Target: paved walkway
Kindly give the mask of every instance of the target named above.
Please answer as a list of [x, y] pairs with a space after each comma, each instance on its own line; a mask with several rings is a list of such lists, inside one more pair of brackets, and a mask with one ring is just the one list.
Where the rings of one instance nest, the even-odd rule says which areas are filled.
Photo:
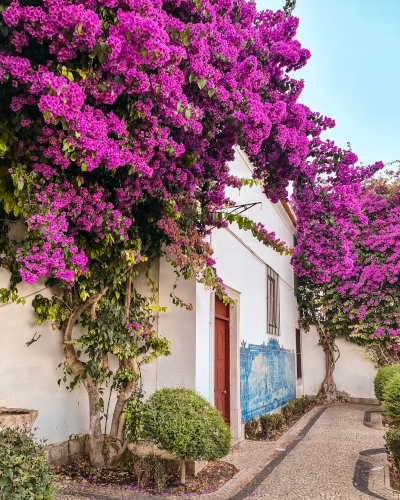
[[[323, 499], [358, 500], [370, 498], [386, 500], [400, 500], [400, 495], [390, 490], [383, 435], [385, 430], [379, 426], [378, 407], [374, 405], [341, 404], [332, 406], [316, 407], [299, 421], [278, 442], [258, 442], [246, 441], [234, 448], [225, 460], [237, 466], [239, 472], [219, 490], [213, 494], [196, 497], [200, 500], [318, 500]], [[106, 496], [96, 491], [80, 493], [78, 497], [104, 500], [133, 498], [139, 500], [150, 497], [131, 493], [126, 491], [113, 491], [112, 496]], [[77, 496], [58, 495], [57, 500], [77, 499]], [[370, 471], [375, 467], [384, 467], [376, 471]]]

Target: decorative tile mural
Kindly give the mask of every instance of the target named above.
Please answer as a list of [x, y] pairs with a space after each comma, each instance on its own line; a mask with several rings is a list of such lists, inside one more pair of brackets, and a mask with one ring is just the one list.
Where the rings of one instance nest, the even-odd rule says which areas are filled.
[[247, 348], [244, 341], [240, 349], [240, 378], [241, 412], [242, 424], [253, 418], [256, 418], [276, 408], [286, 404], [288, 400], [295, 398], [296, 389], [295, 380], [295, 353], [280, 347], [276, 339], [270, 339], [267, 344], [257, 345], [249, 344]]

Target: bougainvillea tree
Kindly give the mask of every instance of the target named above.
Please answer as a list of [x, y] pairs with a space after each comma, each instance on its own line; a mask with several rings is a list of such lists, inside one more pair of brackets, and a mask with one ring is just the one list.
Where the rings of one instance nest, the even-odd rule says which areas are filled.
[[[152, 317], [160, 309], [155, 305], [156, 285], [150, 281], [153, 291], [148, 297], [137, 294], [134, 281], [140, 270], [165, 254], [177, 272], [188, 279], [194, 276], [228, 301], [221, 280], [212, 274], [212, 250], [206, 242], [211, 227], [222, 227], [235, 220], [265, 244], [281, 253], [289, 249], [262, 226], [243, 216], [224, 215], [224, 209], [231, 204], [224, 192], [226, 184], [240, 187], [243, 182], [229, 175], [228, 161], [233, 159], [235, 143], [257, 160], [256, 177], [265, 184], [267, 194], [274, 199], [280, 198], [287, 181], [301, 174], [308, 151], [309, 135], [313, 141], [331, 123], [297, 102], [303, 85], [287, 75], [304, 65], [310, 55], [294, 38], [298, 21], [279, 12], [257, 12], [254, 3], [245, 1], [135, 0], [15, 0], [3, 3], [0, 27], [0, 178], [2, 266], [11, 272], [10, 287], [1, 291], [4, 300], [25, 300], [18, 297], [17, 284], [22, 280], [31, 285], [41, 279], [63, 290], [49, 300], [38, 294], [33, 303], [39, 324], [46, 320], [62, 330], [66, 372], [73, 376], [70, 389], [82, 382], [88, 393], [90, 416], [90, 460], [94, 466], [115, 465], [124, 450], [124, 409], [139, 378], [139, 364], [169, 352], [168, 341], [157, 337], [152, 327]], [[105, 441], [101, 427], [102, 390], [108, 382], [119, 391], [109, 434]], [[17, 219], [25, 221], [25, 235], [18, 241], [8, 230]], [[73, 327], [79, 323], [85, 328], [80, 338], [73, 338]], [[112, 354], [119, 358], [119, 368], [113, 371], [109, 358]]]
[[[319, 245], [323, 252], [329, 251], [326, 243], [320, 238], [307, 246], [301, 237], [301, 244], [294, 252], [298, 263], [297, 268], [304, 276], [300, 279], [299, 296], [300, 306], [303, 311], [302, 326], [308, 328], [310, 324], [316, 324], [319, 331], [321, 344], [326, 352], [327, 364], [327, 374], [320, 392], [325, 393], [334, 393], [333, 370], [336, 357], [340, 354], [335, 343], [336, 336], [343, 336], [350, 340], [367, 348], [367, 356], [380, 366], [399, 361], [400, 341], [400, 311], [399, 304], [400, 292], [398, 280], [400, 268], [400, 190], [397, 175], [368, 178], [363, 182], [355, 184], [352, 199], [349, 222], [353, 237], [348, 240], [348, 252], [344, 267], [337, 258], [324, 275], [316, 279], [317, 273], [305, 272], [306, 267], [299, 262], [301, 258], [308, 258], [312, 266], [317, 265], [316, 256], [311, 254], [311, 245]], [[322, 217], [315, 214], [310, 229], [325, 223]], [[335, 239], [328, 237], [328, 241], [335, 245]], [[356, 206], [358, 215], [354, 218]]]
[[[307, 329], [310, 324], [316, 324], [320, 337], [321, 344], [326, 354], [327, 369], [326, 376], [321, 388], [321, 394], [333, 395], [336, 389], [333, 379], [335, 360], [340, 354], [335, 343], [336, 336], [342, 336], [367, 348], [367, 356], [380, 366], [398, 361], [400, 348], [399, 338], [400, 332], [399, 284], [398, 280], [400, 268], [400, 191], [397, 173], [372, 177], [373, 170], [360, 171], [359, 175], [351, 176], [352, 183], [338, 188], [326, 185], [318, 187], [323, 194], [320, 201], [321, 211], [315, 201], [310, 211], [306, 212], [301, 200], [295, 199], [299, 214], [308, 214], [301, 220], [300, 245], [295, 249], [293, 258], [297, 271], [301, 274], [299, 300], [303, 312], [302, 325]], [[346, 241], [346, 252], [338, 251], [341, 239]]]

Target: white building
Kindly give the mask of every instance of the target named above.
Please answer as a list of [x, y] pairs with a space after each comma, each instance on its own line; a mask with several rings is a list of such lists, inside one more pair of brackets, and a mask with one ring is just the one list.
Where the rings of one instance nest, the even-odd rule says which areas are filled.
[[[170, 311], [158, 319], [158, 333], [171, 341], [172, 357], [158, 359], [155, 366], [147, 366], [148, 371], [144, 376], [144, 389], [156, 388], [156, 383], [164, 385], [184, 383], [196, 389], [228, 416], [234, 438], [243, 436], [242, 424], [253, 417], [257, 417], [285, 403], [296, 396], [296, 377], [295, 344], [298, 313], [296, 298], [294, 294], [294, 276], [289, 256], [282, 256], [259, 242], [248, 232], [240, 231], [235, 224], [226, 229], [216, 229], [212, 232], [211, 243], [215, 253], [217, 275], [222, 278], [232, 298], [237, 300], [237, 306], [227, 308], [206, 288], [193, 280], [189, 281], [180, 280], [176, 293], [183, 301], [193, 303], [194, 308], [192, 312], [172, 306]], [[268, 230], [274, 231], [278, 237], [292, 247], [295, 230], [294, 217], [287, 205], [271, 203], [264, 195], [260, 186], [242, 187], [240, 192], [236, 189], [228, 189], [227, 195], [239, 205], [261, 203], [246, 211], [245, 215], [258, 222], [263, 223]], [[170, 294], [175, 277], [171, 266], [165, 261], [161, 261], [159, 269], [159, 302], [163, 305], [171, 303]], [[235, 160], [230, 166], [231, 174], [241, 178], [251, 178], [251, 164], [244, 153], [237, 149]], [[302, 394], [301, 379], [299, 379], [297, 394]]]
[[[164, 259], [152, 269], [153, 278], [159, 285], [159, 305], [170, 306], [170, 312], [160, 315], [157, 323], [158, 333], [171, 341], [172, 356], [159, 358], [142, 368], [143, 388], [147, 395], [159, 387], [184, 384], [197, 390], [224, 412], [230, 423], [234, 439], [243, 437], [244, 422], [285, 404], [287, 400], [303, 394], [302, 368], [307, 372], [309, 393], [316, 393], [320, 382], [323, 354], [314, 336], [309, 338], [306, 367], [300, 367], [301, 345], [296, 298], [294, 294], [294, 276], [289, 256], [281, 256], [255, 239], [249, 232], [241, 231], [234, 225], [227, 229], [212, 230], [212, 244], [216, 259], [216, 270], [237, 302], [235, 307], [227, 308], [215, 298], [213, 293], [194, 281], [180, 280], [176, 292], [181, 299], [194, 305], [193, 311], [175, 307], [170, 296], [175, 279], [172, 267]], [[42, 283], [22, 285], [18, 288], [21, 296], [29, 295], [26, 305], [6, 304], [0, 305], [0, 407], [26, 408], [39, 410], [37, 435], [55, 443], [67, 440], [70, 435], [85, 434], [88, 430], [88, 410], [86, 390], [79, 387], [71, 392], [56, 384], [63, 374], [56, 368], [64, 359], [60, 333], [51, 329], [50, 325], [37, 326], [30, 304], [36, 293], [44, 288]], [[239, 204], [260, 203], [246, 211], [246, 215], [275, 233], [291, 247], [295, 231], [295, 218], [286, 204], [271, 204], [258, 185], [237, 190], [228, 188], [228, 195]], [[245, 154], [237, 149], [235, 160], [230, 166], [232, 175], [250, 178], [252, 167]], [[355, 353], [368, 372], [360, 394], [358, 385], [346, 389], [360, 397], [373, 397], [371, 381], [373, 374], [368, 362]], [[7, 272], [0, 269], [0, 287], [7, 286], [8, 280]], [[43, 337], [26, 347], [36, 331]], [[141, 291], [148, 287], [144, 278], [136, 287]], [[40, 292], [50, 298], [52, 291], [48, 289]], [[314, 374], [313, 365], [319, 368]], [[347, 371], [344, 379], [349, 380]]]

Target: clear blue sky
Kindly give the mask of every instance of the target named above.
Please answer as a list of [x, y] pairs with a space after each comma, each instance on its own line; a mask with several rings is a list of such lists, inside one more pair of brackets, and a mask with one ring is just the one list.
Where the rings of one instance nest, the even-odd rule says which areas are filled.
[[[324, 135], [343, 147], [349, 142], [362, 163], [369, 164], [381, 159], [385, 163], [400, 158], [400, 0], [298, 0], [293, 15], [299, 18], [299, 28], [296, 37], [304, 47], [309, 49], [312, 55], [306, 67], [292, 74], [296, 79], [305, 79], [305, 88], [299, 100], [313, 109], [336, 120], [336, 127]], [[279, 10], [286, 0], [256, 0], [258, 10]]]

